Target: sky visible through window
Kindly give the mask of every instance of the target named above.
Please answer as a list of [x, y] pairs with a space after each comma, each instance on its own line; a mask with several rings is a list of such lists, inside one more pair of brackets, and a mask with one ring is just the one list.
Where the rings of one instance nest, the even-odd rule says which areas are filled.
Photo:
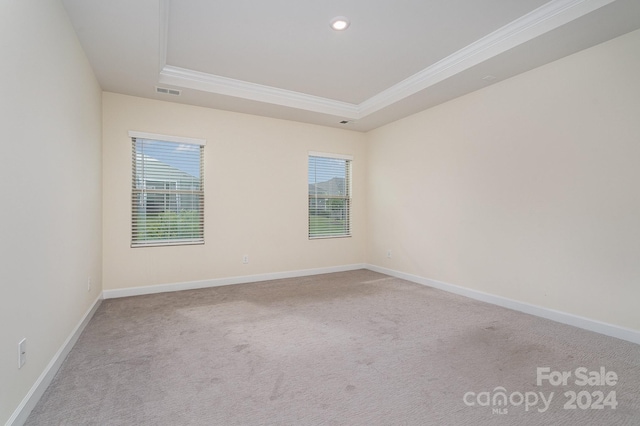
[[199, 179], [200, 177], [200, 146], [193, 144], [184, 144], [143, 139], [136, 139], [136, 152], [145, 156], [154, 158], [161, 162], [169, 165]]
[[310, 157], [308, 175], [308, 183], [311, 184], [329, 181], [333, 178], [340, 178], [345, 179], [346, 175], [346, 164], [345, 160], [321, 157], [314, 157]]

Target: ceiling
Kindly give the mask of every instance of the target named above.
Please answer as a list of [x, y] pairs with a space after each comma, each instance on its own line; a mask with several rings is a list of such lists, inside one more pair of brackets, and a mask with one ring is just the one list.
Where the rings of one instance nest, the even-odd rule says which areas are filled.
[[[67, 12], [103, 90], [142, 97], [363, 131], [369, 130], [640, 28], [640, 0], [422, 0], [233, 0], [63, 0]], [[330, 28], [331, 18], [346, 15], [352, 23], [346, 31], [338, 32]], [[180, 96], [157, 93], [156, 87], [180, 90]]]

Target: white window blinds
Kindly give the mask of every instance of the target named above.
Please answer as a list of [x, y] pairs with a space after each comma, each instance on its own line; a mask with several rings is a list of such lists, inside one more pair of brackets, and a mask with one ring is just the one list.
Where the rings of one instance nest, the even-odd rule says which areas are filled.
[[308, 160], [308, 206], [309, 238], [346, 237], [351, 235], [351, 223], [350, 219], [351, 197], [351, 157], [339, 155], [318, 153], [310, 153]]
[[[169, 137], [163, 138], [172, 140], [149, 139], [136, 132], [130, 132], [132, 139], [132, 247], [191, 244], [204, 244], [204, 188], [203, 161], [204, 141]], [[160, 135], [148, 135], [160, 138]]]

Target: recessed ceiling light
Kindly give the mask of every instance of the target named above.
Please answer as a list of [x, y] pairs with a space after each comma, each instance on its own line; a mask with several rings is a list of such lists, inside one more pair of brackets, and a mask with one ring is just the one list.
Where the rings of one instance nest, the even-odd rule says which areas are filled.
[[341, 31], [345, 30], [349, 27], [350, 23], [350, 20], [346, 17], [342, 16], [338, 16], [332, 19], [330, 24], [333, 29], [337, 31]]

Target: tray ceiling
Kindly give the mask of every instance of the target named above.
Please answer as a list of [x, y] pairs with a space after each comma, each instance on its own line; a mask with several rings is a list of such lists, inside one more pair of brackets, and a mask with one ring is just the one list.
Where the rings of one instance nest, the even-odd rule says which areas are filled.
[[[144, 97], [365, 131], [610, 39], [640, 27], [640, 3], [636, 0], [430, 0], [326, 0], [314, 2], [295, 0], [236, 0], [232, 2], [204, 0], [109, 0], [62, 0], [84, 49], [104, 90]], [[347, 31], [337, 32], [329, 27], [332, 17], [346, 15], [352, 22]], [[156, 92], [157, 86], [179, 90], [180, 96]]]

